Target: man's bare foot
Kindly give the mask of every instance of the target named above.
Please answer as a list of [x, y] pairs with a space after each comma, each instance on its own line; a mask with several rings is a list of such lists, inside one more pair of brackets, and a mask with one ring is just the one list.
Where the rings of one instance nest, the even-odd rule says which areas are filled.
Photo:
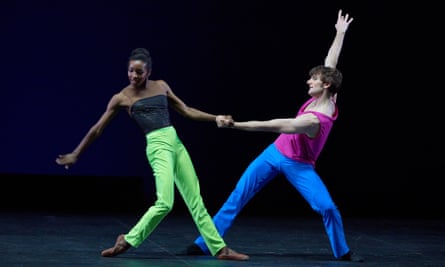
[[106, 257], [113, 257], [122, 253], [129, 249], [131, 246], [124, 238], [124, 234], [122, 234], [117, 237], [114, 247], [109, 248], [101, 252], [101, 256]]

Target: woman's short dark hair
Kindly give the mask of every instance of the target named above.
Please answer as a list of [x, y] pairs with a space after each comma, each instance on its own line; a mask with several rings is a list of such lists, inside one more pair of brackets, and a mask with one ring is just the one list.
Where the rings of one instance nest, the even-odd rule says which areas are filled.
[[146, 68], [149, 70], [151, 70], [152, 66], [152, 61], [150, 53], [147, 49], [143, 48], [136, 48], [132, 50], [130, 55], [129, 60], [140, 60], [146, 63]]

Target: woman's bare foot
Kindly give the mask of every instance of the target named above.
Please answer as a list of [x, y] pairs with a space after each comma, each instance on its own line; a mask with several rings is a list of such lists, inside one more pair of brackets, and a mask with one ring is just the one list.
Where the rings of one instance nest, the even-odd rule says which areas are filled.
[[109, 248], [101, 252], [101, 256], [106, 257], [113, 257], [124, 252], [130, 248], [131, 246], [124, 238], [124, 234], [122, 234], [117, 237], [114, 247]]
[[227, 247], [223, 247], [217, 254], [216, 257], [221, 260], [231, 260], [244, 261], [249, 260], [249, 256], [244, 254], [239, 253], [231, 249], [226, 246]]

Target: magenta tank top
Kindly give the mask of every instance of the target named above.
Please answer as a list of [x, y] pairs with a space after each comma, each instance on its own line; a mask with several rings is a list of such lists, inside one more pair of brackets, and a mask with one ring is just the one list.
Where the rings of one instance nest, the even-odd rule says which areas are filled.
[[338, 116], [338, 109], [335, 105], [335, 111], [333, 116], [331, 117], [319, 112], [311, 111], [304, 111], [309, 104], [316, 99], [312, 97], [303, 104], [298, 111], [297, 116], [306, 113], [312, 113], [320, 120], [320, 129], [318, 135], [312, 139], [305, 134], [289, 134], [281, 133], [274, 142], [277, 148], [284, 156], [300, 162], [309, 163], [314, 166], [317, 159], [321, 152], [330, 132], [334, 122]]

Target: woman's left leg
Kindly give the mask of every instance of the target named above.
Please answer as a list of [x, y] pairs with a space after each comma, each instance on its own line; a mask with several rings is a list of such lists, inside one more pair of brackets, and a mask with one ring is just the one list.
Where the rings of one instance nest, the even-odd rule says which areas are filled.
[[[199, 182], [191, 159], [185, 147], [184, 147], [182, 143], [178, 145], [176, 158], [177, 162], [175, 170], [176, 174], [175, 182], [179, 192], [183, 198], [200, 233], [203, 237], [212, 255], [215, 255], [226, 245], [223, 239], [219, 234], [205, 206], [201, 195]], [[182, 141], [178, 140], [179, 144]]]

